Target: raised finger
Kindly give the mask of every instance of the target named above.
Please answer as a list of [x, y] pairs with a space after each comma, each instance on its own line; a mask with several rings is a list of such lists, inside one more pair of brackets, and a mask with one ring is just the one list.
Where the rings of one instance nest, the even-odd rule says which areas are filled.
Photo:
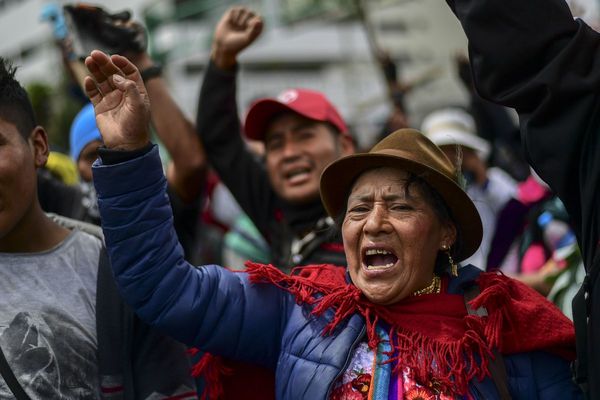
[[243, 16], [244, 9], [241, 7], [236, 7], [232, 9], [231, 17], [231, 21], [234, 26], [239, 26], [240, 22], [240, 21]]
[[103, 73], [108, 76], [121, 72], [119, 68], [115, 66], [111, 59], [109, 55], [99, 50], [93, 50], [90, 55], [90, 56], [98, 65]]
[[95, 59], [103, 74], [108, 77], [114, 74], [118, 74], [123, 76], [123, 72], [114, 64], [110, 56], [98, 50], [93, 50], [90, 56]]
[[249, 29], [250, 27], [250, 34], [252, 38], [254, 38], [258, 36], [261, 32], [263, 27], [263, 23], [262, 19], [259, 15], [255, 15], [247, 22], [248, 24]]
[[95, 60], [88, 56], [85, 60], [84, 63], [90, 74], [90, 75], [96, 83], [97, 85], [100, 82], [106, 81], [106, 77], [101, 71]]
[[134, 64], [125, 57], [120, 55], [112, 55], [111, 59], [116, 66], [120, 69], [126, 78], [133, 81], [136, 85], [140, 93], [144, 93], [146, 92], [144, 84], [138, 69]]
[[136, 66], [130, 61], [126, 57], [116, 54], [111, 56], [111, 60], [114, 65], [120, 70], [123, 75], [129, 79], [135, 80], [139, 76], [139, 72]]
[[95, 80], [90, 76], [86, 76], [84, 79], [84, 89], [87, 96], [92, 103], [94, 107], [102, 100], [102, 95], [97, 86]]
[[240, 18], [240, 25], [245, 28], [246, 26], [247, 28], [248, 23], [256, 14], [253, 12], [249, 10], [243, 10], [246, 12], [243, 12]]
[[102, 69], [100, 63], [107, 62], [104, 58], [105, 56], [108, 57], [104, 53], [97, 51], [93, 51], [91, 55], [86, 58], [85, 62], [86, 66], [92, 75], [101, 93], [105, 95], [114, 89], [114, 87], [109, 77]]

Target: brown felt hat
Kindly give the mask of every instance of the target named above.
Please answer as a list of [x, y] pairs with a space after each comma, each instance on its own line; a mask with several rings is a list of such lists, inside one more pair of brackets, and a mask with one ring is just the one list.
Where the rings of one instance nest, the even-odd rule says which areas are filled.
[[482, 238], [482, 224], [478, 211], [473, 203], [459, 183], [459, 178], [453, 164], [439, 148], [417, 130], [411, 129], [401, 129], [389, 135], [378, 143], [367, 153], [360, 153], [341, 158], [329, 165], [322, 173], [320, 183], [320, 190], [322, 201], [328, 214], [335, 218], [342, 212], [345, 207], [351, 187], [359, 175], [368, 170], [381, 167], [392, 167], [408, 171], [422, 178], [442, 197], [449, 209], [462, 237], [462, 247], [457, 249], [456, 257], [458, 261], [466, 259], [478, 249]]

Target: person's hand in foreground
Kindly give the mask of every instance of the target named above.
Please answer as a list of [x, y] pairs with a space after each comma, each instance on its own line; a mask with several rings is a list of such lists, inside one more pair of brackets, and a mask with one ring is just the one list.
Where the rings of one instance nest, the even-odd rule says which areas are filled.
[[262, 31], [263, 22], [261, 17], [245, 7], [231, 7], [222, 17], [216, 27], [213, 41], [211, 57], [212, 61], [221, 69], [230, 69], [234, 67], [237, 61], [237, 55], [244, 49], [255, 41]]
[[104, 144], [108, 149], [121, 150], [135, 150], [147, 146], [149, 139], [150, 101], [138, 70], [131, 62], [121, 55], [109, 55], [95, 49], [85, 60], [85, 65], [91, 74], [85, 78], [84, 88], [94, 107], [97, 125], [103, 138]]

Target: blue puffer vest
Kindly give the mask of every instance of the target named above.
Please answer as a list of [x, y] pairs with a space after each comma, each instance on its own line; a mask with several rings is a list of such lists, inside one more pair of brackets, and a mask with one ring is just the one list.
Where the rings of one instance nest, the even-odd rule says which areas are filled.
[[[365, 338], [365, 320], [359, 315], [352, 316], [329, 337], [320, 335], [328, 317], [314, 318], [307, 308], [299, 306], [289, 294], [271, 285], [250, 283], [245, 273], [234, 273], [217, 266], [194, 267], [185, 262], [172, 225], [172, 214], [165, 191], [166, 185], [158, 152], [155, 146], [149, 153], [129, 161], [113, 165], [104, 165], [98, 160], [93, 168], [106, 243], [116, 279], [124, 297], [144, 320], [185, 343], [218, 355], [266, 366], [276, 370], [276, 394], [278, 399], [326, 399], [334, 381], [344, 371], [354, 347]], [[576, 387], [572, 384], [568, 364], [560, 358], [544, 353], [528, 353], [504, 357], [513, 399], [579, 399]], [[471, 392], [476, 399], [499, 399], [494, 384], [490, 379], [471, 383]], [[459, 294], [464, 284], [472, 281], [479, 272], [473, 267], [465, 267], [458, 278], [451, 281], [450, 290]]]

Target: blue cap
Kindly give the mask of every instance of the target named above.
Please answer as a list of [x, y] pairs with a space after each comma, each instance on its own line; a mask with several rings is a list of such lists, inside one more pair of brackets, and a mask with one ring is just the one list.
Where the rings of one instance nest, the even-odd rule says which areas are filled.
[[82, 108], [73, 121], [70, 131], [70, 156], [76, 163], [78, 160], [81, 152], [85, 147], [89, 143], [96, 140], [102, 141], [102, 138], [96, 124], [95, 115], [93, 106], [90, 102]]
[[552, 215], [549, 211], [545, 211], [539, 215], [537, 220], [538, 224], [541, 228], [544, 228], [554, 219]]

